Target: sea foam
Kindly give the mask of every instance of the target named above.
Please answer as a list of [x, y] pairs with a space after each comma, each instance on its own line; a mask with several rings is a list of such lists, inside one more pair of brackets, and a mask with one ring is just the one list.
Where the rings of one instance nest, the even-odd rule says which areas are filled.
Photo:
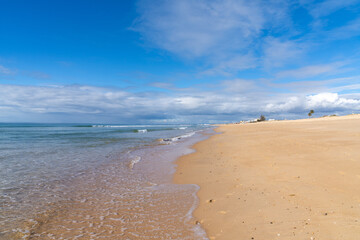
[[133, 169], [134, 165], [140, 161], [141, 159], [141, 157], [139, 156], [138, 156], [134, 157], [134, 158], [130, 160], [129, 167], [131, 169]]
[[195, 130], [194, 132], [190, 132], [182, 135], [171, 138], [165, 138], [161, 139], [161, 143], [162, 142], [168, 143], [175, 142], [181, 139], [186, 138], [193, 136], [196, 132]]
[[146, 133], [147, 131], [147, 129], [138, 129], [137, 132], [140, 133]]

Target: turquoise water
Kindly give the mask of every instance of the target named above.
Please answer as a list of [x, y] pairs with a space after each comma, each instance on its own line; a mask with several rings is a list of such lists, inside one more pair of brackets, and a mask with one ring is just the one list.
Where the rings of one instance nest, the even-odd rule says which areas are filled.
[[[174, 186], [169, 185], [169, 175], [173, 169], [172, 162], [176, 157], [189, 152], [188, 147], [195, 142], [203, 139], [201, 132], [208, 131], [209, 126], [199, 125], [126, 125], [86, 124], [23, 124], [1, 123], [0, 128], [0, 201], [1, 210], [0, 219], [0, 238], [17, 237], [28, 238], [32, 236], [41, 236], [41, 233], [36, 233], [36, 228], [44, 227], [43, 222], [35, 219], [48, 217], [50, 212], [58, 211], [65, 212], [64, 208], [70, 208], [75, 202], [85, 208], [87, 199], [96, 199], [88, 192], [100, 195], [99, 189], [106, 189], [110, 195], [119, 190], [122, 198], [131, 192], [134, 203], [146, 195], [152, 202], [150, 195], [159, 190], [149, 190], [148, 185], [162, 185], [170, 187], [160, 188], [162, 192], [173, 191]], [[71, 231], [58, 233], [65, 239], [64, 235], [70, 236], [77, 231], [76, 227]], [[183, 191], [190, 196], [197, 189], [193, 187]], [[123, 226], [119, 236], [125, 236], [129, 227]], [[103, 211], [100, 206], [97, 213], [91, 213], [95, 215]], [[126, 211], [116, 206], [116, 211]], [[142, 215], [146, 214], [146, 208], [143, 209]], [[145, 220], [140, 224], [137, 228], [144, 225]], [[189, 204], [188, 208], [193, 208], [193, 204]], [[126, 224], [134, 225], [131, 221]], [[132, 208], [142, 204], [135, 204]]]

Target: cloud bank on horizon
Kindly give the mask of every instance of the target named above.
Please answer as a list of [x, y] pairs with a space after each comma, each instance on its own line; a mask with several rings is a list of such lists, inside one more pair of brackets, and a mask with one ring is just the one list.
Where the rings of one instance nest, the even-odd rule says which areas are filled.
[[[134, 60], [134, 67], [146, 75], [146, 82], [130, 75], [126, 77], [128, 85], [117, 84], [118, 77], [103, 75], [101, 83], [92, 80], [57, 80], [54, 66], [40, 70], [23, 69], [14, 59], [20, 59], [21, 54], [0, 54], [0, 121], [91, 122], [146, 122], [161, 123], [194, 122], [210, 123], [254, 118], [262, 114], [275, 119], [306, 117], [309, 110], [314, 109], [317, 115], [360, 113], [359, 53], [360, 23], [360, 1], [352, 0], [342, 2], [333, 0], [318, 1], [308, 0], [286, 1], [240, 1], [236, 0], [213, 1], [203, 0], [197, 1], [139, 0], [134, 7], [134, 15], [123, 33], [137, 43], [135, 51], [141, 51]], [[89, 64], [81, 61], [77, 63], [55, 60], [57, 66], [75, 71]], [[94, 57], [93, 68], [85, 70], [91, 75], [100, 74], [102, 52]], [[113, 59], [111, 72], [122, 64]], [[153, 68], [146, 66], [149, 57]], [[58, 59], [58, 53], [54, 53], [53, 59]], [[110, 57], [116, 59], [117, 54], [113, 53]], [[122, 45], [130, 48], [125, 40]], [[160, 74], [162, 68], [166, 74]], [[166, 72], [170, 67], [172, 72]]]

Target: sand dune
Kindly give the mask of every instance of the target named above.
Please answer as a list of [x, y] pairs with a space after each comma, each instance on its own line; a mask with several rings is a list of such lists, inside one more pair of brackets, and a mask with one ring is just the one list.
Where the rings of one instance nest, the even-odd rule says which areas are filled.
[[210, 239], [258, 239], [262, 240], [273, 239], [334, 239], [360, 240], [360, 115], [351, 115], [342, 117], [334, 117], [288, 121], [277, 121], [238, 125], [234, 124], [220, 126], [215, 130], [220, 133], [195, 145], [196, 152], [182, 157], [177, 161], [178, 167], [173, 181], [184, 184], [198, 184], [201, 188], [199, 192], [200, 204], [194, 214], [198, 221], [205, 229]]

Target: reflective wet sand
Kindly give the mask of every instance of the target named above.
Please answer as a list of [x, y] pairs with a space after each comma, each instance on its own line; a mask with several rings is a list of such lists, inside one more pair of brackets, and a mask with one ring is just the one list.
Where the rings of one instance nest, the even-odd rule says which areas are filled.
[[94, 172], [86, 173], [81, 177], [72, 181], [74, 191], [66, 193], [62, 201], [52, 204], [45, 213], [41, 213], [29, 219], [21, 226], [9, 233], [4, 239], [12, 238], [17, 239], [206, 239], [204, 231], [196, 224], [192, 216], [192, 212], [197, 204], [196, 192], [199, 188], [195, 185], [177, 185], [171, 183], [174, 170], [173, 162], [178, 156], [192, 152], [187, 147], [205, 137], [199, 136], [189, 140], [171, 145], [161, 145], [151, 146], [141, 149], [136, 149], [126, 154], [120, 159], [102, 167]]

